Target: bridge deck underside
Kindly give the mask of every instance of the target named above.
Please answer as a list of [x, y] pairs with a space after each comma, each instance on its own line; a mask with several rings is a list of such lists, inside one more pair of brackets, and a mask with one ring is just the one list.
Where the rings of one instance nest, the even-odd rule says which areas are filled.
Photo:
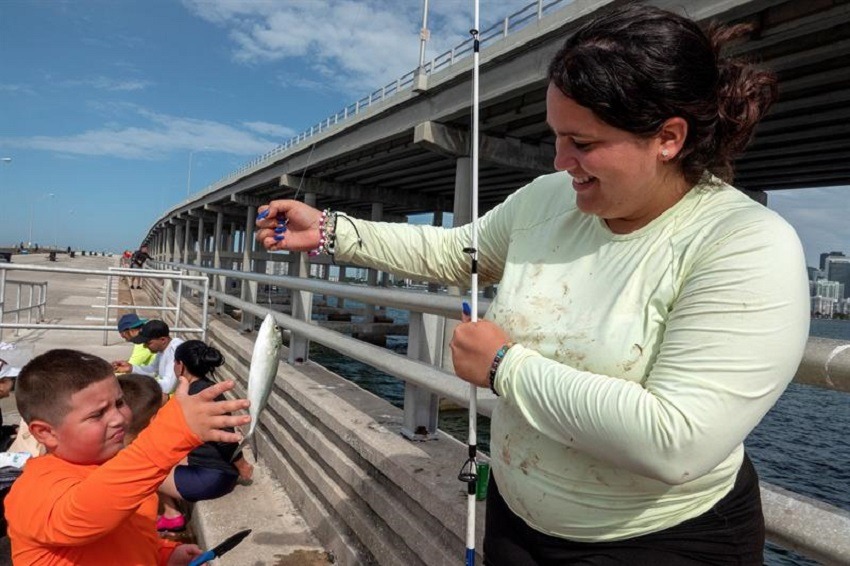
[[[779, 78], [780, 98], [760, 125], [748, 150], [735, 163], [735, 185], [752, 191], [850, 185], [850, 4], [847, 0], [777, 1], [758, 0], [732, 2], [733, 8], [714, 17], [728, 23], [752, 23], [754, 31], [730, 50], [775, 70]], [[357, 216], [369, 217], [372, 203], [382, 202], [384, 217], [391, 220], [422, 212], [453, 210], [456, 181], [456, 155], [439, 152], [415, 142], [414, 127], [428, 120], [455, 131], [468, 132], [470, 121], [468, 72], [454, 76], [434, 82], [434, 87], [401, 103], [389, 104], [358, 124], [322, 138], [301, 150], [236, 181], [233, 185], [206, 194], [200, 200], [168, 212], [172, 219], [203, 203], [229, 206], [234, 214], [244, 215], [244, 209], [232, 202], [235, 194], [247, 195], [257, 202], [296, 194], [298, 186], [278, 184], [281, 173], [309, 180], [319, 207], [345, 210]], [[516, 144], [518, 154], [531, 150], [554, 156], [554, 139], [545, 121], [545, 63], [575, 23], [564, 22], [562, 26], [482, 63], [480, 135]], [[480, 163], [479, 191], [481, 213], [503, 201], [506, 196], [536, 176], [552, 170], [551, 164], [533, 169], [492, 161], [484, 151]], [[537, 66], [504, 88], [498, 76], [500, 67], [515, 64], [530, 52], [528, 65]], [[445, 104], [442, 95], [454, 89], [454, 99], [466, 97], [466, 104]], [[386, 135], [364, 135], [362, 130], [386, 124]]]

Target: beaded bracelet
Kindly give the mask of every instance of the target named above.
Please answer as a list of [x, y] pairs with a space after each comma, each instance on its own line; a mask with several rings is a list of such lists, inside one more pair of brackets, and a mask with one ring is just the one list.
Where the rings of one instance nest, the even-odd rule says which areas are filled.
[[340, 218], [347, 220], [351, 225], [355, 233], [358, 247], [362, 248], [363, 242], [358, 229], [354, 221], [343, 213], [337, 212], [331, 212], [330, 209], [324, 209], [320, 215], [318, 228], [320, 239], [317, 248], [309, 252], [309, 256], [314, 257], [323, 254], [329, 255], [333, 260], [336, 250], [336, 229], [337, 223]]
[[513, 344], [509, 342], [499, 348], [495, 355], [490, 368], [488, 376], [489, 385], [490, 389], [495, 395], [499, 396], [499, 394], [495, 388], [495, 378], [499, 367], [508, 350]]
[[309, 257], [314, 257], [324, 253], [326, 254], [333, 255], [333, 245], [332, 241], [335, 240], [334, 230], [335, 224], [333, 221], [334, 218], [329, 209], [325, 209], [321, 213], [318, 226], [319, 234], [319, 243], [316, 249], [309, 252]]

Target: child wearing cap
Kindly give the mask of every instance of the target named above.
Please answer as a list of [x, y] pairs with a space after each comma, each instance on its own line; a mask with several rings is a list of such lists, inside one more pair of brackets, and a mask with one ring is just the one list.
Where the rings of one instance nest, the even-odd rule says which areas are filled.
[[[130, 342], [138, 335], [142, 326], [148, 322], [148, 320], [140, 317], [134, 313], [130, 313], [122, 316], [118, 322], [118, 328], [119, 334], [125, 341]], [[130, 365], [141, 366], [146, 366], [151, 364], [154, 360], [155, 354], [148, 349], [144, 344], [135, 344], [130, 357], [127, 361]]]
[[126, 361], [112, 361], [113, 370], [117, 373], [140, 373], [155, 377], [159, 383], [164, 393], [169, 394], [173, 392], [177, 384], [177, 377], [174, 371], [174, 351], [184, 340], [170, 336], [169, 327], [164, 321], [154, 319], [147, 322], [142, 326], [139, 332], [131, 341], [137, 344], [143, 344], [156, 356], [151, 363], [144, 365], [137, 365], [131, 364]]

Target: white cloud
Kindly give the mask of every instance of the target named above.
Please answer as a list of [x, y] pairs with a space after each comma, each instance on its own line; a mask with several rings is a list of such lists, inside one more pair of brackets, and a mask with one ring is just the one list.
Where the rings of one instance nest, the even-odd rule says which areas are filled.
[[6, 92], [10, 93], [23, 94], [34, 95], [35, 91], [27, 85], [21, 84], [0, 84], [0, 92]]
[[[422, 22], [422, 2], [396, 2], [389, 0], [314, 0], [298, 2], [250, 2], [243, 0], [184, 0], [184, 5], [194, 14], [227, 30], [233, 45], [233, 58], [246, 63], [259, 64], [297, 58], [308, 65], [309, 71], [338, 88], [342, 87], [352, 91], [352, 98], [388, 83], [414, 69], [419, 61], [419, 32]], [[472, 3], [463, 1], [430, 2], [428, 26], [432, 33], [427, 52], [428, 59], [447, 50], [468, 38], [472, 20]], [[482, 4], [480, 20], [482, 29], [528, 4], [531, 0], [485, 0]], [[297, 86], [308, 80], [304, 76], [287, 80], [287, 84]]]
[[256, 121], [252, 122], [243, 122], [242, 125], [250, 130], [258, 133], [264, 135], [272, 136], [278, 138], [288, 138], [293, 137], [297, 132], [293, 129], [288, 127], [261, 121]]
[[126, 92], [140, 90], [144, 89], [153, 84], [151, 81], [135, 79], [114, 79], [102, 76], [92, 78], [68, 80], [62, 82], [62, 86], [73, 87], [84, 86], [109, 91], [119, 91]]
[[113, 121], [101, 128], [67, 136], [38, 136], [0, 139], [3, 146], [57, 152], [62, 154], [107, 156], [134, 159], [156, 159], [174, 151], [196, 150], [203, 147], [205, 151], [218, 152], [242, 156], [250, 156], [264, 153], [279, 145], [277, 141], [272, 141], [255, 134], [256, 130], [250, 131], [219, 122], [172, 116], [153, 112], [140, 108], [135, 108], [136, 120], [140, 117], [145, 121], [142, 125], [123, 126], [121, 122]]
[[802, 241], [808, 265], [817, 266], [820, 253], [836, 250], [850, 253], [850, 226], [847, 222], [847, 214], [850, 210], [850, 186], [843, 187], [799, 189], [781, 191], [772, 191], [768, 193], [768, 205], [786, 219], [797, 231]]

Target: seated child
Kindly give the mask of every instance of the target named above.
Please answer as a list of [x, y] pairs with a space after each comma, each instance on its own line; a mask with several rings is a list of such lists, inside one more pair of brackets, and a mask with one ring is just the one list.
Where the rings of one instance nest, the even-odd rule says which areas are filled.
[[[140, 317], [134, 313], [129, 313], [122, 316], [118, 321], [117, 327], [120, 336], [126, 341], [132, 343], [148, 320]], [[155, 354], [149, 350], [145, 344], [139, 344], [135, 343], [130, 358], [126, 361], [132, 366], [146, 366], [154, 362]]]
[[34, 565], [88, 565], [131, 564], [185, 566], [202, 551], [199, 547], [160, 539], [156, 531], [157, 489], [174, 466], [193, 449], [207, 441], [236, 442], [240, 436], [221, 428], [246, 424], [251, 417], [228, 415], [249, 406], [246, 400], [216, 401], [217, 397], [234, 386], [232, 382], [219, 383], [196, 395], [188, 395], [188, 381], [182, 378], [176, 393], [132, 444], [124, 448], [125, 432], [131, 415], [109, 361], [74, 350], [52, 350], [31, 360], [21, 371], [16, 392], [18, 409], [34, 437], [46, 447], [47, 454], [29, 461], [5, 501], [14, 564]]
[[[163, 514], [157, 522], [158, 530], [180, 531], [185, 527], [185, 520], [177, 505], [180, 500], [192, 502], [222, 497], [233, 490], [240, 476], [240, 467], [250, 478], [250, 471], [243, 468], [253, 468], [240, 454], [233, 456], [238, 444], [231, 442], [208, 442], [188, 453], [188, 458], [175, 468], [159, 489], [160, 499], [164, 509]], [[207, 377], [225, 362], [221, 352], [199, 340], [190, 340], [179, 345], [175, 351], [174, 371], [176, 375], [189, 380], [189, 394], [196, 394], [212, 387], [216, 384]]]
[[124, 444], [129, 445], [150, 422], [153, 417], [167, 400], [168, 396], [164, 394], [155, 378], [142, 374], [122, 374], [117, 376], [122, 391], [125, 404], [129, 406], [131, 413], [131, 420], [126, 426]]

